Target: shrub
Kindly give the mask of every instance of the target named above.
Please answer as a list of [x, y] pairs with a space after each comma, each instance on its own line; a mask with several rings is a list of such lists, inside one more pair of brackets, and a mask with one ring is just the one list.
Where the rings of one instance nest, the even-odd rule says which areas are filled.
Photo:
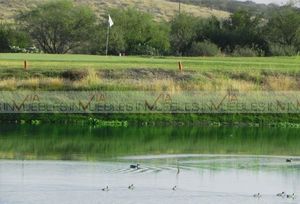
[[37, 48], [33, 46], [31, 47], [25, 48], [21, 48], [18, 46], [10, 46], [10, 52], [15, 53], [41, 53], [41, 51]]
[[148, 45], [138, 45], [137, 47], [136, 45], [136, 50], [133, 51], [133, 54], [140, 55], [145, 55], [154, 56], [159, 55], [159, 51], [153, 47], [152, 47]]
[[258, 51], [258, 50], [254, 48], [246, 47], [236, 46], [232, 54], [232, 56], [239, 57], [249, 57], [264, 56], [263, 51]]
[[205, 42], [194, 42], [191, 47], [189, 54], [191, 56], [215, 56], [220, 55], [220, 50], [217, 45], [208, 41], [203, 41]]
[[293, 56], [297, 55], [297, 51], [296, 47], [287, 45], [275, 44], [270, 44], [270, 49], [271, 55], [276, 56]]

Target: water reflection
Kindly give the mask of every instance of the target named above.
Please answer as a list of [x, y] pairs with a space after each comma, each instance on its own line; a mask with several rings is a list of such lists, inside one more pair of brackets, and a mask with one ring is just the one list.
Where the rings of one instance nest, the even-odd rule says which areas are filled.
[[291, 155], [296, 156], [300, 155], [300, 139], [297, 129], [257, 128], [234, 128], [230, 127], [218, 128], [210, 128], [200, 127], [196, 128], [186, 127], [175, 128], [165, 127], [139, 127], [117, 128], [94, 128], [74, 125], [70, 126], [54, 125], [28, 126], [5, 125], [7, 126], [0, 126], [0, 158], [5, 159], [47, 159], [70, 160], [102, 160], [108, 158], [113, 158], [119, 156], [138, 155], [183, 154], [240, 154], [263, 155]]

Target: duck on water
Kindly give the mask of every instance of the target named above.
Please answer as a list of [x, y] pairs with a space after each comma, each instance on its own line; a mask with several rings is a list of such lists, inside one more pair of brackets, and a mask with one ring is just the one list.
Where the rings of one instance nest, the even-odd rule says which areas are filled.
[[104, 188], [100, 190], [108, 192], [110, 190], [108, 186], [107, 186]]
[[287, 193], [286, 197], [291, 199], [295, 199], [296, 197], [295, 193], [294, 193], [290, 195], [288, 194]]
[[129, 191], [130, 190], [134, 190], [134, 188], [135, 188], [133, 184], [129, 185], [131, 186], [128, 186]]
[[286, 193], [284, 192], [282, 192], [275, 195], [278, 197], [285, 197], [286, 195]]
[[263, 196], [259, 193], [255, 194], [252, 196], [255, 198], [261, 198]]
[[140, 169], [140, 164], [136, 164], [136, 165], [133, 164], [129, 166], [131, 167], [129, 168], [134, 169]]

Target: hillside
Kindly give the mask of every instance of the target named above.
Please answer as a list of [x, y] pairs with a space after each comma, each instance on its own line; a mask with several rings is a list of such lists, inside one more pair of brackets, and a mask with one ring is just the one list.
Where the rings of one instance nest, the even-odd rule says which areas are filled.
[[[178, 3], [165, 0], [73, 0], [76, 2], [82, 4], [86, 4], [93, 8], [97, 13], [99, 15], [103, 14], [109, 8], [113, 8], [120, 7], [118, 8], [130, 7], [134, 7], [142, 11], [146, 12], [153, 13], [157, 19], [163, 19], [168, 20], [178, 12]], [[36, 5], [36, 4], [41, 3], [48, 0], [0, 0], [0, 20], [11, 20], [16, 13], [21, 10], [25, 10]], [[226, 17], [230, 14], [224, 11], [213, 9], [208, 8], [203, 6], [187, 4], [182, 4], [181, 9], [183, 11], [191, 14], [197, 16], [207, 17], [213, 15], [222, 18]]]
[[[245, 10], [256, 13], [265, 13], [270, 11], [277, 7], [279, 7], [275, 4], [268, 4], [270, 5], [256, 3], [252, 1], [247, 1], [227, 0], [181, 0], [182, 3], [193, 5], [205, 7], [208, 7], [214, 9], [226, 11], [231, 13], [240, 10]], [[172, 2], [176, 2], [179, 0], [168, 0]]]

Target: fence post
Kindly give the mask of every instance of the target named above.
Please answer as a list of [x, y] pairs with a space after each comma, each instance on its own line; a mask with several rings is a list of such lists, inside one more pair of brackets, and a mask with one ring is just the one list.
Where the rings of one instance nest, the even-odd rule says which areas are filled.
[[183, 70], [183, 65], [181, 61], [178, 62], [179, 67], [179, 71], [182, 72]]
[[24, 70], [27, 70], [28, 66], [27, 60], [24, 60]]

